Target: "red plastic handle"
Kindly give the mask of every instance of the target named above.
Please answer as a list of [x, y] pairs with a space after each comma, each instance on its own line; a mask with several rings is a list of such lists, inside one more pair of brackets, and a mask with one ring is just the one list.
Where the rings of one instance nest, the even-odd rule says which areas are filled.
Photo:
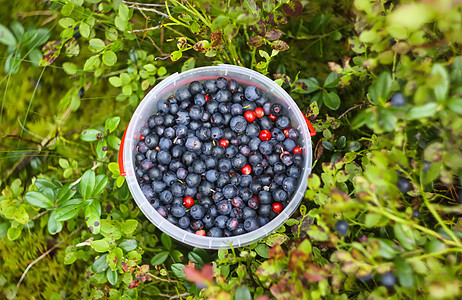
[[305, 114], [302, 113], [305, 118], [306, 122], [310, 132], [310, 136], [315, 136], [317, 134], [314, 128], [311, 123], [308, 119]]
[[128, 124], [127, 127], [125, 131], [124, 132], [119, 149], [118, 156], [118, 160], [120, 175], [122, 176], [126, 176], [126, 173], [124, 169], [123, 156], [123, 152], [125, 137], [128, 128]]

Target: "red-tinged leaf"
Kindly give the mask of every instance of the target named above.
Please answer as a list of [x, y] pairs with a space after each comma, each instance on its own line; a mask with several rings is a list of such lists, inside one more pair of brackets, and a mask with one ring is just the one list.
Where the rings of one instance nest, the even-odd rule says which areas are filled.
[[76, 56], [79, 54], [80, 50], [79, 44], [75, 38], [71, 38], [67, 43], [66, 41], [65, 47], [67, 56], [72, 57], [72, 56]]
[[121, 266], [124, 271], [124, 272], [129, 273], [133, 273], [135, 270], [135, 266], [129, 266], [127, 263], [123, 262], [122, 261]]
[[264, 296], [261, 296], [255, 299], [256, 300], [270, 300], [269, 296], [265, 295], [262, 295]]
[[267, 39], [271, 41], [277, 40], [282, 34], [283, 33], [279, 30], [277, 30], [273, 29], [273, 30], [268, 31], [265, 36], [266, 38]]
[[280, 26], [285, 25], [288, 23], [287, 19], [282, 13], [278, 11], [273, 11], [275, 12], [271, 12], [268, 17], [268, 21], [272, 27], [276, 27]]
[[250, 28], [254, 33], [260, 36], [264, 37], [266, 33], [266, 24], [264, 20], [259, 20], [255, 25], [251, 25]]
[[289, 49], [289, 45], [285, 42], [281, 40], [276, 40], [272, 42], [272, 48], [279, 51], [285, 51]]
[[60, 41], [51, 41], [47, 43], [42, 47], [43, 57], [40, 59], [39, 66], [43, 67], [46, 66], [50, 65], [58, 58], [62, 46], [62, 42]]
[[276, 247], [271, 248], [268, 255], [269, 255], [269, 259], [271, 259], [278, 260], [283, 258], [284, 256], [284, 252], [281, 246], [279, 245], [274, 246]]
[[322, 268], [312, 263], [308, 263], [310, 264], [305, 265], [305, 271], [304, 276], [308, 281], [315, 282], [319, 282], [322, 280], [326, 279], [328, 276], [327, 271]]
[[202, 288], [207, 286], [213, 279], [213, 268], [211, 264], [205, 264], [201, 270], [197, 270], [194, 266], [194, 264], [188, 264], [184, 269], [183, 271], [186, 277], [186, 279], [194, 283], [199, 287]]
[[328, 62], [328, 65], [331, 71], [336, 73], [338, 74], [342, 73], [343, 70], [341, 66], [338, 64], [334, 62]]
[[211, 44], [212, 47], [216, 47], [220, 45], [222, 41], [222, 37], [221, 32], [217, 31], [216, 32], [212, 32], [210, 36]]
[[302, 14], [303, 8], [303, 6], [301, 2], [299, 1], [292, 1], [288, 3], [282, 5], [282, 9], [285, 14], [291, 17], [298, 17]]
[[131, 282], [130, 283], [128, 287], [128, 289], [132, 289], [140, 286], [140, 281], [136, 280], [134, 280]]
[[198, 42], [193, 46], [193, 49], [201, 53], [205, 53], [210, 49], [210, 45], [209, 41], [205, 40], [202, 40]]
[[276, 80], [281, 78], [284, 79], [285, 83], [289, 84], [290, 85], [291, 85], [291, 81], [290, 77], [285, 74], [273, 74], [274, 79]]
[[292, 294], [290, 290], [290, 285], [292, 285], [288, 282], [288, 278], [289, 277], [285, 276], [283, 278], [279, 280], [278, 284], [274, 285], [270, 288], [270, 291], [276, 299], [299, 299], [302, 297], [297, 297], [297, 295], [296, 294]]
[[258, 47], [264, 44], [264, 38], [260, 36], [252, 36], [247, 42], [248, 45], [252, 47]]
[[305, 268], [305, 262], [308, 260], [309, 256], [304, 252], [300, 250], [295, 250], [291, 252], [291, 254], [289, 262], [289, 270], [292, 272], [302, 272]]
[[150, 268], [149, 265], [145, 264], [146, 265], [143, 265], [139, 267], [139, 271], [142, 273], [146, 273], [148, 272]]

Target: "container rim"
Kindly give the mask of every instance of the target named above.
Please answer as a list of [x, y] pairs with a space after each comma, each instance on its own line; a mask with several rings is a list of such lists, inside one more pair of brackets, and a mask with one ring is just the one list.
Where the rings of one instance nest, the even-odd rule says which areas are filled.
[[[190, 246], [208, 249], [226, 249], [245, 246], [253, 243], [267, 236], [279, 228], [295, 211], [303, 198], [308, 177], [311, 172], [312, 158], [311, 135], [314, 131], [308, 127], [306, 117], [300, 110], [295, 102], [285, 90], [269, 78], [255, 71], [243, 67], [225, 64], [195, 68], [181, 73], [177, 72], [167, 77], [153, 88], [142, 100], [135, 111], [124, 135], [119, 152], [119, 161], [122, 165], [120, 174], [124, 173], [130, 191], [136, 203], [146, 217], [159, 229], [175, 239]], [[278, 94], [289, 106], [301, 127], [301, 136], [304, 140], [303, 147], [304, 156], [303, 173], [300, 179], [297, 189], [293, 194], [292, 199], [283, 211], [267, 224], [252, 232], [237, 236], [219, 238], [200, 236], [186, 231], [171, 223], [161, 216], [150, 204], [142, 192], [135, 175], [133, 161], [133, 152], [129, 149], [135, 149], [135, 137], [140, 129], [135, 127], [135, 120], [143, 118], [143, 112], [151, 110], [149, 108], [156, 99], [156, 94], [171, 85], [175, 86], [183, 79], [188, 79], [188, 75], [206, 73], [211, 77], [216, 77], [221, 76], [233, 78], [233, 74], [243, 74], [252, 79], [259, 80], [256, 84], [261, 83], [271, 87], [267, 94]], [[210, 73], [217, 73], [211, 76]]]

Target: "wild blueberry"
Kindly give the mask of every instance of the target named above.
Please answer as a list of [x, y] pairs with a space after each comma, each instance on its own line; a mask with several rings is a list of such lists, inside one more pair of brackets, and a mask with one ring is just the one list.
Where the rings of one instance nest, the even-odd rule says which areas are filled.
[[260, 98], [261, 96], [261, 92], [257, 87], [250, 85], [252, 86], [248, 86], [245, 90], [245, 96], [248, 100], [253, 101], [254, 101]]
[[232, 206], [230, 201], [226, 200], [221, 200], [217, 205], [217, 212], [222, 215], [227, 215], [231, 212]]
[[257, 220], [253, 218], [249, 218], [244, 221], [244, 229], [248, 232], [254, 231], [255, 230], [259, 228], [259, 225]]
[[202, 143], [197, 137], [193, 136], [188, 138], [187, 139], [185, 145], [188, 150], [192, 151], [196, 151], [201, 149], [202, 145]]
[[216, 81], [212, 79], [209, 79], [205, 81], [203, 85], [204, 86], [204, 90], [207, 94], [214, 93], [216, 92], [218, 88], [216, 84]]
[[163, 150], [159, 152], [157, 156], [157, 160], [160, 164], [167, 165], [170, 163], [172, 158], [170, 153], [168, 151], [164, 150]]
[[193, 206], [192, 206], [189, 212], [190, 212], [191, 217], [197, 220], [199, 220], [203, 218], [204, 216], [204, 210], [202, 206], [197, 204]]
[[188, 88], [191, 94], [196, 94], [200, 93], [203, 89], [203, 85], [198, 81], [194, 81], [189, 84]]
[[385, 273], [384, 273], [381, 278], [382, 285], [383, 285], [388, 288], [392, 288], [395, 284], [396, 283], [396, 279], [393, 273], [389, 272]]
[[188, 228], [190, 225], [190, 221], [189, 217], [184, 216], [182, 217], [178, 220], [178, 223], [179, 227], [183, 228], [184, 229]]
[[405, 105], [406, 104], [406, 100], [403, 94], [404, 93], [397, 93], [393, 95], [390, 100], [391, 105], [397, 107], [401, 107]]
[[184, 87], [182, 88], [181, 88], [176, 92], [175, 97], [177, 100], [182, 101], [189, 100], [191, 97], [192, 96], [191, 93], [188, 88]]
[[340, 220], [336, 222], [335, 226], [335, 230], [342, 236], [343, 236], [347, 233], [349, 226], [348, 222], [347, 222], [343, 220]]
[[223, 231], [222, 229], [215, 227], [211, 227], [213, 228], [209, 228], [211, 229], [209, 230], [207, 235], [210, 237], [222, 237], [223, 235]]

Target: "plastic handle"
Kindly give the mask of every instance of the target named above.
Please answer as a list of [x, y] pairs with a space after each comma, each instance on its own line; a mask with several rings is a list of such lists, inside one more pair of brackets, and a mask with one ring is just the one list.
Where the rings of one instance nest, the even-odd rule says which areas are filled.
[[120, 175], [122, 176], [126, 176], [126, 173], [124, 169], [123, 156], [124, 143], [126, 134], [128, 128], [128, 124], [127, 127], [125, 131], [124, 132], [121, 142], [118, 154], [118, 160]]
[[310, 136], [315, 136], [317, 134], [314, 128], [311, 123], [308, 119], [305, 114], [302, 113], [305, 118], [305, 120], [309, 129], [310, 133]]

